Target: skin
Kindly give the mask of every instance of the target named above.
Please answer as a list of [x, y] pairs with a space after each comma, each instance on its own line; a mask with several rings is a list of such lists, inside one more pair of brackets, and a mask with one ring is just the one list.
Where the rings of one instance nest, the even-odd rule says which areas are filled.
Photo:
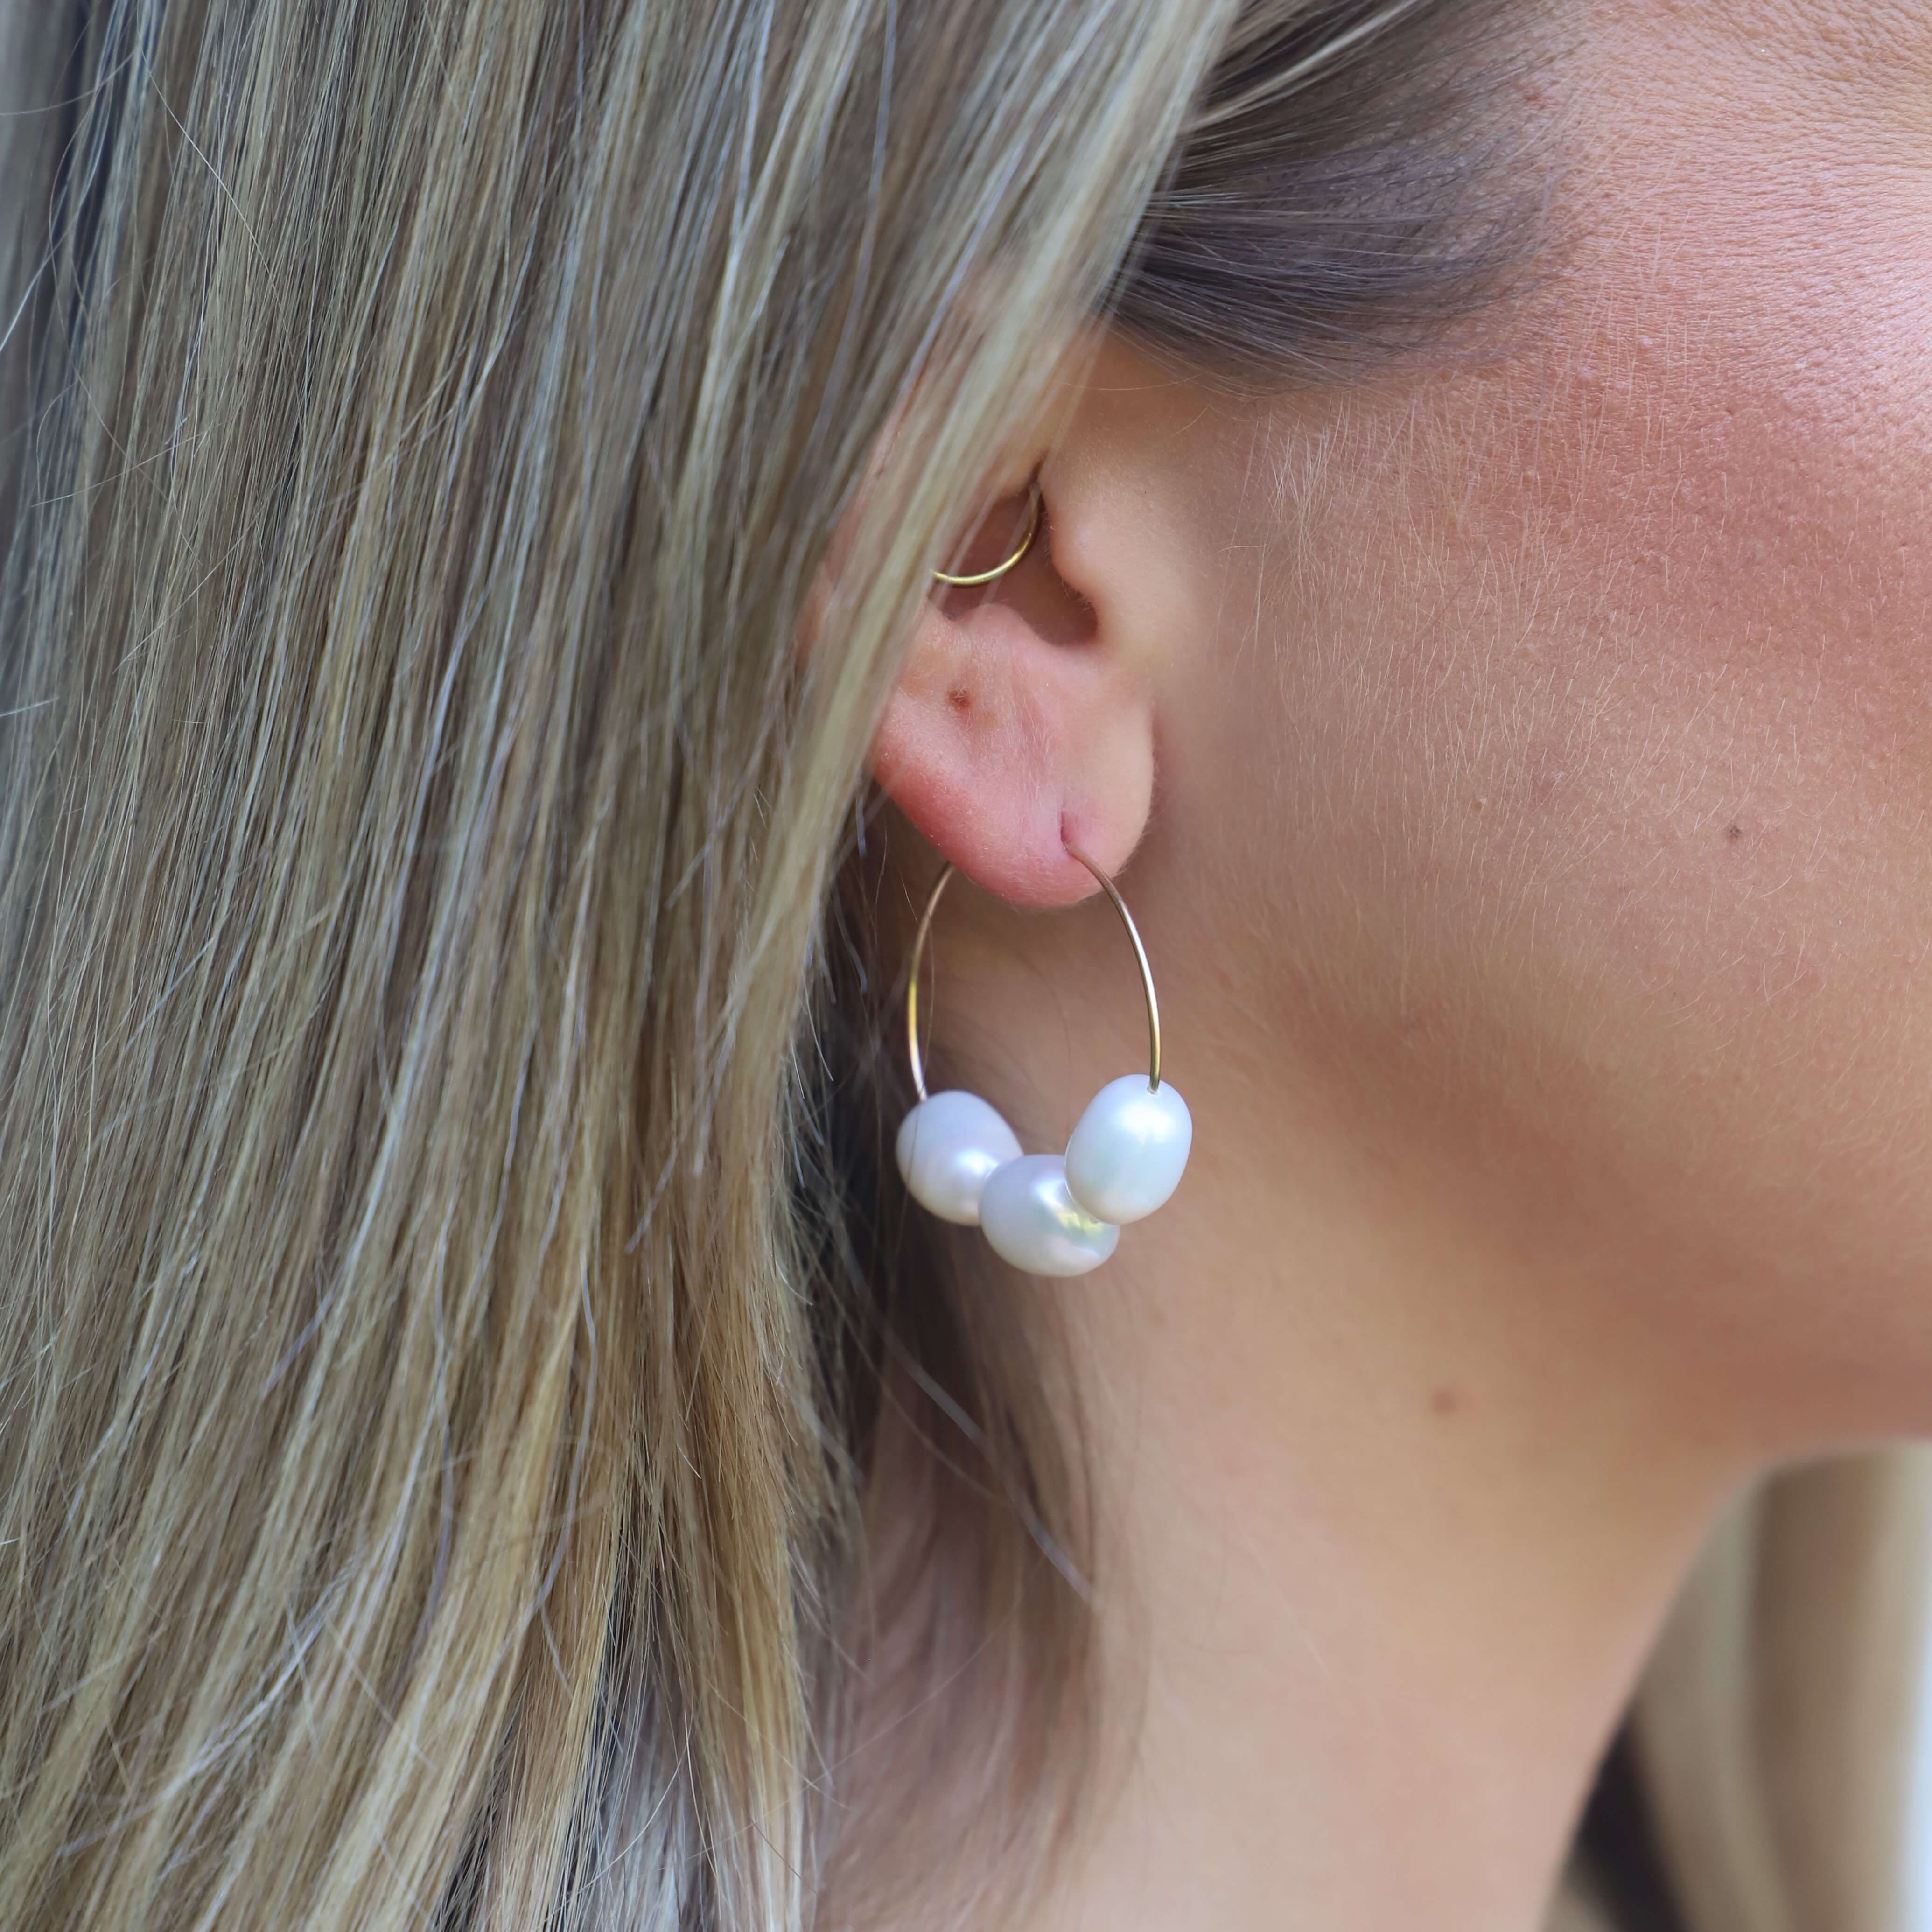
[[1538, 1923], [1592, 1769], [1700, 1539], [1741, 1484], [1780, 1462], [1932, 1426], [1932, 13], [1916, 0], [1631, 0], [1567, 10], [1562, 58], [1537, 84], [1562, 142], [1558, 249], [1532, 301], [1496, 322], [1488, 357], [1395, 364], [1362, 382], [1238, 403], [1108, 340], [1015, 473], [1040, 463], [1046, 532], [998, 590], [935, 597], [878, 736], [874, 770], [920, 836], [989, 891], [950, 896], [935, 1064], [1002, 1108], [1029, 1148], [1057, 1148], [1089, 1095], [1143, 1050], [1138, 985], [1120, 932], [1062, 835], [1119, 873], [1160, 978], [1169, 1075], [1193, 1108], [1196, 1148], [1181, 1190], [1093, 1276], [1046, 1286], [1073, 1325], [1114, 1568], [1101, 1609], [1112, 1732], [1104, 1802], [1036, 1930], [1527, 1932]]

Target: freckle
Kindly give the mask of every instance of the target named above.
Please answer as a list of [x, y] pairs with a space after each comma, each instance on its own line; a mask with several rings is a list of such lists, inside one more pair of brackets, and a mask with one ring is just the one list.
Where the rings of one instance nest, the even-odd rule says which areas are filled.
[[1741, 838], [1743, 836], [1742, 828], [1738, 824], [1732, 823], [1727, 826], [1725, 836], [1728, 840], [1734, 842]]
[[1438, 1386], [1432, 1393], [1430, 1406], [1436, 1415], [1446, 1417], [1456, 1414], [1462, 1406], [1462, 1397], [1459, 1390], [1451, 1384]]
[[947, 702], [955, 711], [963, 712], [970, 710], [972, 703], [970, 694], [968, 688], [960, 685], [949, 688], [946, 694]]

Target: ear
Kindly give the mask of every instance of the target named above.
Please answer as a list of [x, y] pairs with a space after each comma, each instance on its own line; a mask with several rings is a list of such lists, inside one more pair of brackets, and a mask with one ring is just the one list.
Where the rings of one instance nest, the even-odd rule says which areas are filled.
[[[1161, 644], [1136, 616], [1136, 512], [1131, 478], [1082, 458], [1076, 414], [1064, 443], [1037, 464], [1040, 524], [1021, 562], [994, 583], [954, 590], [935, 580], [873, 743], [870, 764], [875, 779], [926, 838], [978, 884], [1015, 903], [1043, 907], [1070, 904], [1097, 890], [1091, 874], [1067, 850], [1076, 846], [1110, 875], [1124, 864], [1147, 824], [1154, 782], [1156, 668]], [[988, 568], [1011, 553], [1026, 527], [1030, 494], [1024, 482], [984, 505], [975, 529], [946, 567], [960, 575]]]

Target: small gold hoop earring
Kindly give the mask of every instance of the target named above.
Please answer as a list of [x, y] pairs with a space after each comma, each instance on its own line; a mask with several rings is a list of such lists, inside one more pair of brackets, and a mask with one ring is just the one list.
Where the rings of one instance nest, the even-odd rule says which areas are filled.
[[1031, 487], [1030, 514], [1027, 529], [1018, 548], [1004, 561], [985, 572], [968, 574], [955, 574], [935, 569], [932, 574], [936, 579], [950, 586], [969, 588], [994, 581], [1014, 569], [1030, 550], [1040, 526], [1042, 503], [1041, 493], [1036, 481]]
[[905, 1006], [908, 1058], [918, 1101], [900, 1126], [896, 1150], [898, 1167], [914, 1198], [944, 1220], [980, 1226], [993, 1249], [1016, 1268], [1037, 1276], [1076, 1276], [1096, 1267], [1114, 1251], [1121, 1224], [1142, 1218], [1166, 1203], [1179, 1183], [1191, 1149], [1192, 1118], [1178, 1091], [1160, 1078], [1160, 1025], [1151, 968], [1139, 932], [1116, 886], [1088, 856], [1070, 846], [1065, 848], [1096, 877], [1121, 919], [1135, 952], [1148, 1014], [1150, 1064], [1146, 1078], [1130, 1074], [1107, 1083], [1082, 1114], [1062, 1155], [1024, 1155], [1010, 1126], [987, 1101], [962, 1089], [928, 1094], [918, 1036], [918, 988], [924, 953], [938, 902], [956, 868], [948, 862], [928, 893], [913, 944]]

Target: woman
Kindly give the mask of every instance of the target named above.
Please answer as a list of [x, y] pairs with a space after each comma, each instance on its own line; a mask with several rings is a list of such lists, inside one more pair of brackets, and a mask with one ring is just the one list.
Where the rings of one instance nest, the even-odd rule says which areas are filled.
[[[1796, 1462], [1932, 1430], [1924, 677], [1932, 442], [1932, 15], [1913, 0], [14, 0], [7, 6], [8, 559], [0, 675], [2, 1922], [15, 1928], [1024, 1926], [1526, 1931], [1543, 1920], [1705, 1931], [1894, 1923], [1923, 1484], [1902, 1454], [1756, 1486]], [[1048, 1150], [1146, 1048], [1143, 982], [1100, 874], [1138, 928], [1194, 1150], [1171, 1200], [1121, 1231], [1090, 1273], [1045, 1280], [922, 1205], [898, 1166], [913, 940], [950, 861], [926, 943], [925, 1064]]]

